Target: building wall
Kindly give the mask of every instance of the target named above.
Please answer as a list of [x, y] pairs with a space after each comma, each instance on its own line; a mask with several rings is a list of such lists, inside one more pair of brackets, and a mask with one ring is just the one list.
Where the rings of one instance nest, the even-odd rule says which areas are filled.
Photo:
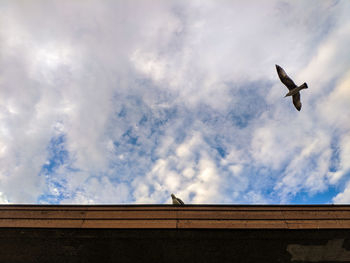
[[210, 205], [187, 205], [183, 206], [163, 205], [128, 205], [94, 206], [69, 205], [62, 206], [40, 205], [0, 205], [0, 227], [47, 228], [139, 228], [196, 229], [312, 229], [350, 229], [350, 206], [344, 205], [300, 206], [268, 206]]
[[0, 210], [0, 262], [153, 262], [270, 262], [350, 262], [350, 206], [222, 206], [204, 205], [200, 206], [188, 205], [181, 207], [167, 205], [103, 206], [61, 206], [1, 205]]

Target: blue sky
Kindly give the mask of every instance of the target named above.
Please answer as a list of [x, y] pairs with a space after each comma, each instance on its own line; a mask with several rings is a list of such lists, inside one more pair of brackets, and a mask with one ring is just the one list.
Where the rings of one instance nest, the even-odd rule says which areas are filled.
[[[175, 193], [187, 203], [246, 204], [282, 204], [349, 203], [350, 197], [350, 1], [260, 1], [89, 1], [0, 1], [0, 203], [103, 204], [156, 204], [171, 203], [170, 194]], [[283, 98], [288, 91], [277, 76], [275, 64], [282, 66], [298, 85], [307, 82], [309, 89], [301, 91], [302, 111], [296, 111], [290, 98]]]

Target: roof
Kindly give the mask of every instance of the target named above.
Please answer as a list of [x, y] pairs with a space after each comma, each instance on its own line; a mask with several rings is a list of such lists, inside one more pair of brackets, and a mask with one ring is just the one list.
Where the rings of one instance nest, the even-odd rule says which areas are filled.
[[161, 229], [350, 229], [350, 205], [187, 205], [183, 206], [165, 205], [0, 205], [0, 228], [80, 228], [87, 229], [91, 228], [120, 229], [148, 229], [152, 228]]

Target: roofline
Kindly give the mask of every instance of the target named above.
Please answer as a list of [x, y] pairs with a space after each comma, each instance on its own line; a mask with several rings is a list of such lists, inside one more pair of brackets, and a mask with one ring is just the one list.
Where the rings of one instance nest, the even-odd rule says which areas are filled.
[[[0, 204], [0, 207], [175, 207], [171, 204], [31, 204]], [[287, 207], [343, 207], [350, 207], [350, 204], [185, 204], [184, 207]]]
[[211, 205], [185, 205], [181, 206], [169, 205], [147, 205], [143, 204], [123, 205], [47, 205], [12, 204], [8, 205], [0, 205], [0, 228], [82, 228], [127, 229], [231, 229], [350, 229], [350, 205]]

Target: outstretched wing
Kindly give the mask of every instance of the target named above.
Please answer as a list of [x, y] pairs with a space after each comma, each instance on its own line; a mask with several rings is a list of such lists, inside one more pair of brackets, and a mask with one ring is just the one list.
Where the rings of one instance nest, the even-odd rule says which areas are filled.
[[176, 198], [178, 202], [182, 205], [184, 205], [184, 203], [180, 198]]
[[290, 90], [291, 90], [297, 87], [295, 83], [293, 81], [279, 65], [276, 65], [277, 72], [280, 79], [283, 84]]
[[299, 111], [301, 110], [301, 106], [302, 106], [300, 98], [300, 94], [299, 92], [295, 94], [294, 94], [292, 98], [293, 99], [293, 103], [296, 109]]

